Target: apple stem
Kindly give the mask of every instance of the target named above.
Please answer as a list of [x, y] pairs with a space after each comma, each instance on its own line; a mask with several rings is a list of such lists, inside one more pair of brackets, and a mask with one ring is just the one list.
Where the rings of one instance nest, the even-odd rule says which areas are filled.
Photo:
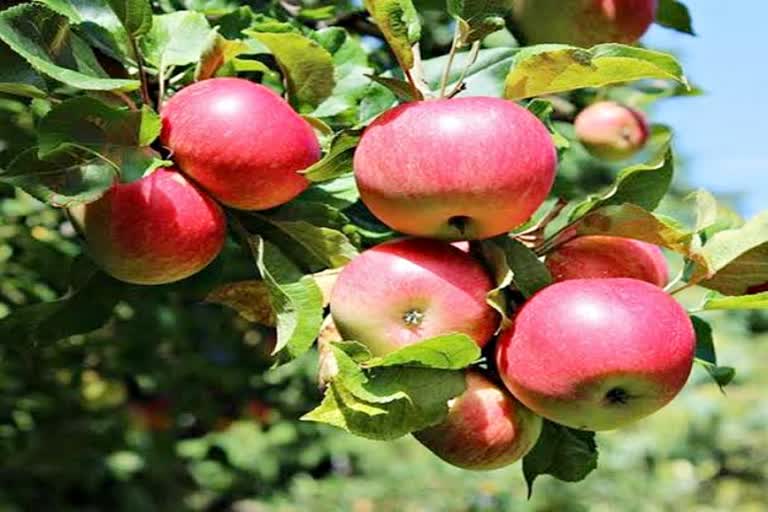
[[466, 88], [464, 81], [466, 74], [471, 66], [476, 62], [479, 53], [480, 45], [480, 41], [478, 40], [473, 42], [467, 59], [456, 84], [448, 95], [448, 98], [452, 98]]
[[459, 47], [459, 42], [460, 36], [459, 34], [458, 23], [455, 29], [450, 51], [449, 49], [448, 59], [443, 71], [441, 78], [439, 97], [444, 99], [446, 91], [448, 79], [456, 53]]

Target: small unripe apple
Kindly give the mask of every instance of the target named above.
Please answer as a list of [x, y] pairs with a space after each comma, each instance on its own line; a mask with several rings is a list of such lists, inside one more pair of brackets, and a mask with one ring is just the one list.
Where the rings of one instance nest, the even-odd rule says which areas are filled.
[[387, 112], [375, 120], [364, 132], [354, 158], [354, 172], [363, 202], [380, 220], [395, 230], [411, 235], [450, 240], [486, 239], [507, 232], [527, 221], [546, 198], [553, 184], [557, 160], [552, 138], [544, 125], [530, 112], [510, 101], [487, 97], [468, 97], [406, 103]]
[[297, 172], [308, 167], [320, 158], [320, 148], [313, 130], [282, 98], [264, 86], [240, 78], [215, 78], [196, 83], [180, 90], [163, 107], [161, 113], [163, 124], [161, 142], [172, 151], [172, 157], [179, 167], [223, 204], [245, 210], [261, 210], [277, 206], [291, 200], [308, 186], [308, 181]]
[[663, 253], [658, 246], [630, 238], [603, 236], [583, 236], [570, 241], [557, 248], [546, 257], [546, 264], [556, 282], [571, 279], [581, 279], [623, 277], [643, 280], [663, 288], [667, 283], [669, 276], [668, 265]]
[[158, 169], [134, 182], [114, 184], [101, 199], [87, 205], [77, 214], [92, 257], [108, 273], [119, 280], [139, 284], [164, 284], [191, 276], [206, 267], [222, 250], [226, 233], [226, 221], [221, 209], [215, 202], [181, 174], [170, 168]]
[[440, 424], [414, 433], [414, 437], [436, 455], [448, 463], [468, 470], [488, 470], [497, 469], [513, 463], [523, 457], [537, 443], [542, 427], [542, 420], [521, 404], [502, 387], [497, 385], [477, 371], [467, 371], [465, 378], [467, 387], [464, 393], [450, 401], [448, 415]]
[[607, 101], [602, 101], [593, 104], [581, 111], [577, 116], [574, 123], [576, 136], [585, 148], [594, 156], [608, 160], [622, 160], [631, 157], [646, 145], [649, 135], [649, 128], [645, 115], [641, 112], [615, 102]]
[[501, 335], [497, 348], [498, 371], [508, 388], [516, 398], [536, 413], [555, 422], [577, 429], [604, 430], [621, 427], [655, 412], [673, 399], [683, 387], [691, 370], [696, 343], [692, 324], [685, 310], [675, 299], [654, 285], [636, 279], [611, 278], [601, 279], [570, 280], [553, 284], [534, 295], [519, 311], [512, 326]]
[[646, 32], [655, 19], [658, 0], [513, 0], [513, 12], [515, 21], [527, 44], [554, 43], [568, 44], [583, 47], [589, 47], [602, 43], [634, 43]]
[[473, 338], [480, 347], [484, 346], [493, 334], [498, 323], [497, 315], [486, 302], [486, 295], [495, 285], [481, 263], [466, 253], [444, 242], [424, 239], [403, 239], [379, 245], [365, 251], [346, 266], [338, 277], [331, 295], [330, 306], [333, 319], [343, 339], [357, 341], [367, 346], [374, 355], [382, 355], [425, 339], [454, 332], [464, 333]]

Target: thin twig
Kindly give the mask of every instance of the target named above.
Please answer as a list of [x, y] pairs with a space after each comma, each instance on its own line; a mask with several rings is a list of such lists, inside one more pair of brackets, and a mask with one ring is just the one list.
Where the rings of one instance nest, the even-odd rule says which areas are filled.
[[451, 98], [466, 88], [464, 81], [466, 74], [471, 66], [476, 62], [479, 53], [480, 45], [480, 40], [473, 42], [472, 46], [469, 52], [468, 58], [452, 91], [448, 94], [448, 98]]
[[442, 77], [441, 76], [439, 97], [444, 99], [448, 79], [455, 55], [459, 45], [459, 30], [457, 25], [454, 31], [454, 34], [446, 65], [443, 70]]
[[669, 291], [670, 295], [675, 295], [681, 292], [691, 288], [697, 284], [697, 283], [693, 282], [689, 282], [682, 286], [681, 286], [674, 290], [670, 292]]
[[143, 66], [142, 59], [137, 47], [135, 38], [131, 36], [129, 38], [130, 45], [136, 61], [141, 87], [141, 95], [143, 103], [149, 106], [152, 106], [146, 73]]
[[138, 111], [137, 106], [133, 100], [124, 93], [120, 91], [116, 90], [111, 90], [113, 91], [108, 91], [122, 101], [130, 110], [134, 112]]

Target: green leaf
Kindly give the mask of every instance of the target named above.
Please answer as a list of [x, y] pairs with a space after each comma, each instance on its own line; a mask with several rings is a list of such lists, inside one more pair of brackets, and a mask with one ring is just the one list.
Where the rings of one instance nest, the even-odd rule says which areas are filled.
[[317, 42], [300, 34], [291, 32], [277, 33], [246, 31], [246, 33], [266, 45], [277, 60], [287, 84], [288, 95], [293, 105], [303, 112], [310, 112], [332, 94], [335, 85], [333, 60], [331, 54]]
[[381, 31], [403, 70], [410, 70], [415, 64], [412, 46], [421, 39], [421, 25], [418, 14], [411, 0], [363, 0], [363, 4], [370, 14], [372, 18]]
[[135, 38], [144, 35], [151, 29], [153, 21], [151, 4], [149, 0], [108, 0], [110, 6], [115, 13], [125, 29], [130, 36]]
[[33, 68], [30, 64], [17, 54], [12, 51], [5, 43], [0, 42], [0, 93], [4, 93], [37, 98], [45, 98], [47, 94], [47, 87], [44, 80]]
[[[197, 64], [195, 72], [195, 80], [200, 81], [215, 76], [217, 71], [223, 66], [239, 55], [250, 51], [249, 45], [243, 41], [239, 40], [229, 40], [220, 35], [216, 29], [210, 32], [204, 49]], [[263, 66], [263, 64], [259, 62], [259, 65]]]
[[590, 473], [597, 468], [598, 454], [594, 432], [577, 430], [562, 426], [544, 419], [540, 437], [537, 443], [533, 448], [523, 459], [522, 469], [528, 488], [528, 497], [532, 495], [534, 482], [539, 475], [548, 474], [560, 480], [568, 482], [577, 482], [583, 480]]
[[515, 56], [505, 81], [504, 98], [517, 100], [530, 97], [563, 92], [588, 87], [600, 87], [616, 83], [652, 78], [671, 79], [687, 85], [687, 81], [679, 64], [675, 58], [668, 54], [636, 47], [617, 44], [608, 44], [598, 45], [590, 49], [584, 49], [563, 45], [546, 44], [528, 47], [520, 50]]
[[139, 133], [137, 142], [139, 146], [148, 146], [154, 142], [160, 134], [162, 127], [162, 122], [158, 113], [154, 111], [149, 105], [143, 105], [141, 111]]
[[508, 304], [504, 290], [510, 287], [513, 283], [513, 274], [508, 262], [504, 248], [499, 244], [483, 241], [480, 246], [483, 260], [493, 275], [496, 286], [493, 290], [489, 291], [486, 297], [486, 302], [501, 315], [502, 320], [499, 327], [499, 330], [506, 328], [510, 324], [510, 320], [507, 311]]
[[13, 341], [20, 344], [51, 342], [71, 336], [86, 333], [102, 327], [110, 318], [114, 307], [123, 294], [130, 288], [91, 266], [82, 282], [75, 283], [75, 288], [71, 290], [62, 298], [52, 302], [35, 304], [14, 310], [10, 315], [0, 320], [0, 339]]
[[236, 311], [246, 320], [268, 326], [275, 326], [276, 322], [275, 313], [272, 308], [270, 290], [264, 280], [249, 280], [229, 283], [219, 285], [206, 296], [205, 301], [226, 306]]
[[551, 102], [546, 100], [536, 98], [529, 102], [526, 108], [543, 122], [552, 135], [553, 141], [558, 152], [568, 149], [570, 146], [570, 141], [557, 130], [552, 120], [552, 113], [554, 112], [554, 108]]
[[547, 240], [540, 250], [541, 253], [547, 253], [554, 247], [579, 236], [598, 235], [632, 238], [670, 249], [685, 256], [699, 258], [692, 251], [693, 234], [672, 223], [668, 220], [652, 213], [635, 204], [625, 204], [603, 207], [592, 211], [574, 221]]
[[302, 274], [296, 266], [281, 253], [278, 248], [256, 235], [247, 238], [260, 273], [269, 289], [271, 305], [276, 317], [277, 331], [277, 342], [273, 354], [285, 350], [292, 359], [305, 353], [313, 344], [320, 330], [323, 317], [323, 302], [322, 293], [311, 276]]
[[709, 241], [698, 251], [699, 261], [694, 267], [690, 281], [710, 289], [718, 291], [726, 295], [746, 295], [750, 289], [762, 286], [768, 282], [768, 212], [764, 212], [738, 228], [722, 231], [713, 235]]
[[717, 360], [712, 333], [712, 329], [709, 323], [698, 317], [692, 316], [691, 318], [696, 336], [696, 343], [695, 362], [703, 367], [708, 373], [721, 390], [731, 382], [735, 376], [735, 370], [730, 367], [721, 367], [717, 365]]
[[705, 299], [701, 309], [706, 310], [757, 310], [768, 309], [768, 292], [764, 292], [740, 296], [725, 296], [716, 292], [710, 292]]
[[466, 45], [479, 40], [496, 31], [505, 28], [504, 17], [511, 13], [513, 0], [447, 0], [447, 12], [456, 19], [459, 26], [460, 44]]
[[360, 131], [350, 130], [345, 130], [335, 134], [331, 141], [329, 150], [322, 159], [301, 172], [307, 179], [314, 182], [331, 180], [348, 173], [352, 172], [352, 164], [354, 152], [360, 138]]
[[115, 182], [117, 170], [113, 163], [94, 153], [73, 148], [68, 148], [52, 154], [44, 160], [38, 159], [38, 148], [31, 148], [19, 154], [11, 163], [6, 171], [0, 174], [0, 181], [20, 188], [40, 200], [57, 207], [69, 207], [94, 201], [101, 197]]
[[195, 63], [199, 61], [208, 44], [211, 30], [206, 18], [202, 13], [191, 11], [179, 11], [168, 14], [154, 16], [151, 29], [140, 41], [143, 55], [146, 60], [160, 70], [164, 70], [169, 66], [181, 66]]
[[413, 88], [409, 82], [400, 79], [383, 76], [369, 75], [368, 77], [375, 82], [385, 87], [396, 96], [399, 100], [404, 102], [419, 101], [424, 100], [422, 93], [416, 89]]
[[670, 146], [671, 132], [667, 131], [667, 136], [665, 142], [655, 156], [648, 162], [631, 166], [622, 170], [611, 188], [604, 194], [591, 197], [576, 207], [571, 214], [572, 220], [592, 211], [607, 206], [631, 203], [650, 211], [655, 209], [666, 194], [671, 184], [674, 172], [674, 160]]
[[68, 18], [38, 3], [18, 5], [0, 12], [0, 39], [38, 71], [58, 81], [77, 88], [88, 90], [131, 90], [139, 87], [139, 82], [135, 80], [109, 78], [99, 64], [92, 50], [80, 37], [71, 30]]
[[357, 107], [364, 97], [370, 83], [368, 76], [374, 72], [368, 61], [368, 55], [359, 42], [344, 30], [338, 27], [329, 27], [312, 33], [311, 37], [323, 46], [332, 56], [335, 84], [331, 95], [316, 107], [312, 114], [317, 117], [324, 118], [332, 118], [337, 122], [352, 125], [356, 123], [357, 117]]
[[512, 273], [512, 280], [517, 289], [527, 298], [552, 283], [552, 278], [545, 264], [537, 257], [535, 253], [520, 242], [506, 236], [500, 236], [481, 243], [485, 244], [492, 244], [499, 248], [505, 255], [507, 264]]
[[687, 7], [681, 2], [677, 0], [659, 0], [656, 16], [656, 23], [665, 27], [673, 29], [677, 31], [691, 35], [696, 35], [693, 28], [691, 16]]
[[348, 354], [336, 345], [332, 345], [332, 350], [338, 365], [338, 373], [333, 379], [320, 406], [304, 416], [302, 420], [326, 423], [363, 437], [381, 440], [391, 440], [440, 422], [447, 413], [447, 402], [464, 391], [465, 387], [463, 372], [459, 371], [397, 366], [378, 367], [362, 370]]
[[374, 358], [365, 362], [365, 368], [395, 366], [420, 367], [447, 370], [459, 370], [465, 368], [479, 359], [481, 354], [480, 350], [473, 338], [458, 332], [427, 339], [405, 347], [381, 357]]

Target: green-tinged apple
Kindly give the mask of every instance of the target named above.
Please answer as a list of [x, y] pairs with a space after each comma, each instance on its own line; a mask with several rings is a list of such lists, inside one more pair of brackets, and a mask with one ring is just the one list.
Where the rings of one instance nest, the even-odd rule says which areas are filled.
[[155, 171], [134, 182], [115, 184], [105, 195], [75, 212], [75, 216], [85, 236], [91, 257], [109, 274], [120, 280], [137, 284], [164, 284], [191, 276], [206, 267], [221, 251], [226, 237], [226, 220], [220, 207], [209, 197], [181, 174], [172, 168], [162, 168]]
[[330, 303], [332, 317], [343, 339], [359, 341], [367, 346], [374, 355], [382, 355], [425, 339], [454, 332], [464, 333], [473, 338], [480, 347], [484, 346], [494, 333], [499, 320], [496, 313], [486, 302], [486, 295], [495, 285], [481, 263], [459, 249], [440, 241], [414, 238], [385, 243], [365, 251], [346, 266], [338, 277], [332, 292]]
[[656, 286], [640, 280], [624, 278], [570, 280], [553, 284], [534, 295], [519, 311], [512, 326], [501, 335], [497, 348], [497, 363], [499, 374], [515, 397], [536, 413], [555, 422], [577, 429], [604, 430], [625, 426], [658, 410], [672, 400], [684, 386], [691, 370], [696, 343], [692, 324], [685, 310], [675, 299]]
[[632, 156], [644, 147], [647, 142], [650, 131], [645, 115], [641, 112], [615, 102], [607, 101], [602, 101], [593, 104], [581, 111], [577, 116], [574, 123], [576, 136], [585, 148], [594, 156], [607, 160], [623, 160]]
[[525, 44], [558, 43], [587, 47], [602, 43], [634, 43], [646, 32], [655, 19], [657, 7], [657, 0], [513, 0], [513, 13], [515, 22]]
[[466, 386], [464, 393], [449, 402], [448, 416], [438, 425], [414, 433], [414, 437], [440, 458], [453, 465], [470, 470], [491, 470], [507, 466], [522, 458], [538, 441], [543, 421], [511, 396], [507, 390], [475, 371], [468, 371], [465, 376]]
[[550, 134], [542, 122], [527, 110], [510, 101], [487, 97], [470, 97], [405, 103], [383, 114], [366, 129], [354, 155], [354, 172], [363, 202], [380, 220], [395, 230], [411, 235], [450, 240], [486, 239], [507, 232], [527, 221], [546, 198], [553, 184], [557, 163], [556, 152]]
[[313, 129], [279, 96], [264, 86], [240, 78], [216, 78], [199, 82], [184, 88], [173, 96], [162, 108], [161, 114], [163, 125], [160, 141], [172, 151], [172, 157], [179, 167], [223, 204], [245, 210], [261, 210], [277, 206], [291, 200], [308, 186], [308, 182], [299, 172], [320, 159], [321, 151]]
[[581, 279], [623, 277], [643, 280], [661, 287], [666, 285], [670, 275], [666, 258], [658, 246], [630, 238], [603, 236], [583, 236], [567, 242], [548, 254], [545, 261], [555, 281], [562, 281], [572, 279]]

